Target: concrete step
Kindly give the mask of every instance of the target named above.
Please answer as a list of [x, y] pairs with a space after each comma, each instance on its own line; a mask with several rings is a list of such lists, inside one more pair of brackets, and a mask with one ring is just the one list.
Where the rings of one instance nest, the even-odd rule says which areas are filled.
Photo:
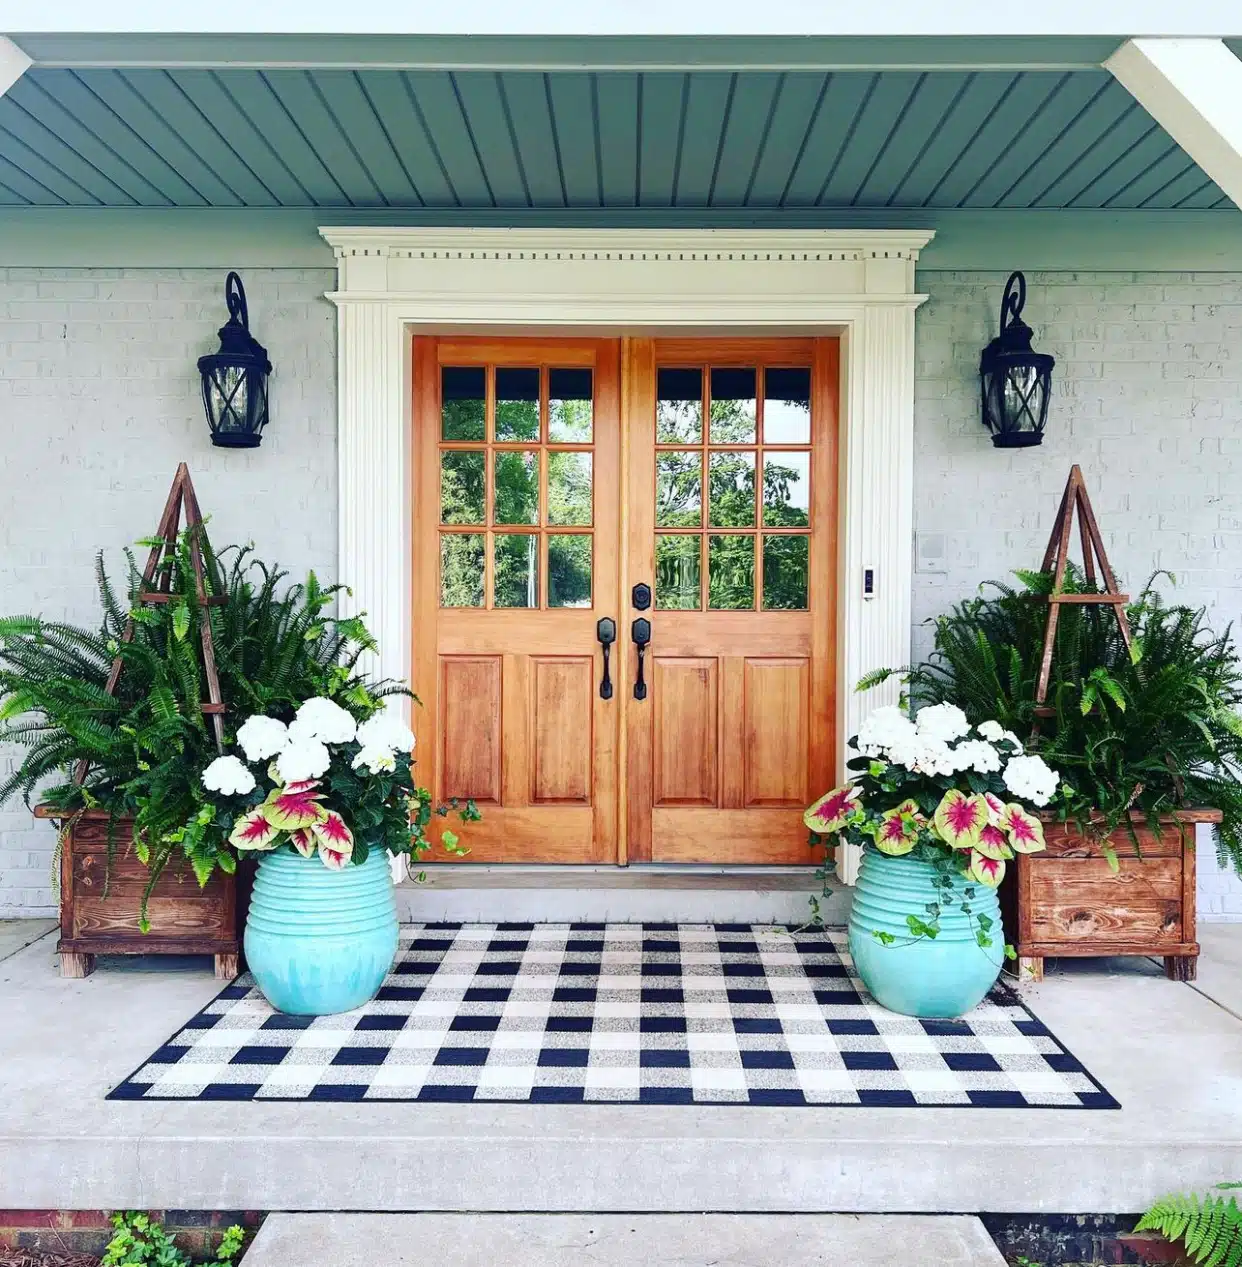
[[974, 1267], [1004, 1267], [1004, 1260], [977, 1217], [960, 1215], [795, 1215], [687, 1214], [611, 1215], [531, 1214], [336, 1214], [271, 1214], [245, 1257], [245, 1267], [504, 1267], [738, 1267]]
[[[419, 869], [426, 878], [421, 884], [411, 878], [397, 887], [398, 915], [402, 922], [460, 921], [465, 922], [695, 922], [804, 924], [812, 917], [811, 896], [819, 897], [822, 887], [813, 867], [629, 867], [436, 864]], [[851, 889], [833, 882], [833, 895], [819, 904], [826, 923], [842, 924], [847, 922]]]

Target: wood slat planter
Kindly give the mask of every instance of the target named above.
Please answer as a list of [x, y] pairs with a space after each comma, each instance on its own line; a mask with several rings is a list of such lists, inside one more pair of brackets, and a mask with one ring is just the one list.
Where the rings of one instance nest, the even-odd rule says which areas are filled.
[[[117, 851], [108, 877], [108, 815], [101, 811], [86, 811], [76, 817], [63, 842], [60, 861], [60, 939], [57, 947], [63, 977], [84, 977], [93, 970], [97, 954], [206, 954], [214, 956], [216, 977], [230, 980], [237, 974], [240, 952], [236, 878], [217, 871], [202, 889], [188, 864], [181, 860], [171, 861], [159, 878], [148, 904], [149, 934], [139, 930], [141, 900], [149, 873], [130, 848], [132, 821], [118, 820], [113, 833]], [[46, 819], [61, 817], [41, 806], [35, 814]]]
[[1162, 817], [1159, 837], [1136, 816], [1133, 821], [1139, 849], [1125, 828], [1112, 834], [1110, 841], [1118, 856], [1119, 870], [1113, 871], [1096, 843], [1084, 838], [1073, 826], [1045, 820], [1046, 852], [1015, 856], [1001, 894], [1005, 924], [1016, 948], [1018, 975], [1024, 980], [1042, 980], [1044, 958], [1126, 955], [1162, 956], [1167, 977], [1177, 980], [1194, 980], [1197, 971], [1195, 825], [1220, 821], [1216, 810], [1190, 810]]

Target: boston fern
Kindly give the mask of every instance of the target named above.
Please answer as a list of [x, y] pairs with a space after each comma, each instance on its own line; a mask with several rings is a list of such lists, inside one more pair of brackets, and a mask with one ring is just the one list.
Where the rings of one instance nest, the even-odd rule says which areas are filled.
[[[1242, 1267], [1242, 1214], [1234, 1197], [1202, 1196], [1187, 1194], [1171, 1194], [1160, 1199], [1144, 1213], [1134, 1231], [1157, 1231], [1170, 1242], [1179, 1243], [1186, 1249], [1189, 1261], [1207, 1267]], [[1222, 1183], [1215, 1186], [1219, 1190], [1238, 1189], [1242, 1184]]]
[[[236, 858], [203, 823], [209, 804], [199, 774], [218, 755], [213, 730], [201, 707], [207, 694], [198, 633], [201, 619], [209, 620], [223, 699], [226, 748], [241, 717], [259, 712], [287, 722], [307, 697], [330, 697], [363, 719], [378, 710], [385, 696], [408, 691], [394, 683], [369, 683], [357, 669], [359, 657], [375, 645], [361, 620], [330, 615], [341, 586], [322, 587], [312, 573], [304, 584], [287, 585], [287, 574], [255, 560], [249, 548], [230, 548], [217, 556], [202, 538], [206, 592], [227, 598], [224, 604], [203, 607], [198, 600], [188, 536], [184, 533], [163, 565], [170, 601], [146, 606], [137, 601], [145, 582], [128, 551], [127, 601], [121, 602], [100, 558], [96, 570], [103, 619], [95, 631], [30, 615], [0, 619], [0, 743], [18, 744], [25, 751], [13, 772], [0, 783], [0, 803], [18, 794], [69, 814], [84, 809], [99, 809], [134, 822], [133, 847], [152, 870], [148, 893], [172, 854], [182, 851], [203, 883], [216, 867], [232, 872]], [[105, 690], [116, 658], [122, 670], [111, 695]]]
[[[1056, 809], [1100, 842], [1137, 813], [1158, 831], [1158, 816], [1187, 808], [1216, 808], [1224, 815], [1217, 834], [1219, 857], [1242, 873], [1242, 667], [1229, 628], [1219, 635], [1210, 629], [1205, 609], [1165, 603], [1151, 580], [1127, 610], [1133, 645], [1127, 650], [1111, 607], [1095, 604], [1065, 604], [1060, 609], [1047, 702], [1054, 715], [1036, 717], [1035, 702], [1052, 581], [1050, 573], [1018, 573], [1020, 588], [992, 582], [981, 596], [959, 603], [935, 622], [935, 646], [929, 659], [908, 672], [908, 691], [917, 705], [952, 701], [975, 723], [991, 717], [1021, 736], [1035, 735], [1030, 744], [1063, 778]], [[1098, 592], [1071, 569], [1064, 589], [1071, 592]], [[887, 671], [871, 675], [865, 686], [889, 676]]]

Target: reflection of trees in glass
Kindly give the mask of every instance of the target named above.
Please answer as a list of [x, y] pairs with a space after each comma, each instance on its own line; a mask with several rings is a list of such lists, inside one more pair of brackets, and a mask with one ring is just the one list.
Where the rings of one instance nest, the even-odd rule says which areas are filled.
[[709, 580], [708, 607], [712, 610], [737, 610], [754, 608], [754, 536], [748, 535], [713, 536], [709, 538]]
[[657, 501], [655, 523], [662, 527], [698, 527], [701, 522], [701, 456], [699, 451], [679, 452], [660, 452], [657, 457]]
[[538, 522], [539, 495], [539, 468], [537, 451], [495, 451], [495, 522], [499, 524], [534, 524]]
[[714, 452], [710, 456], [708, 474], [709, 498], [709, 525], [715, 527], [738, 527], [753, 526], [755, 522], [755, 453]]
[[763, 606], [765, 610], [805, 610], [807, 606], [809, 536], [803, 535], [765, 536], [763, 550]]
[[484, 535], [475, 533], [459, 534], [443, 533], [441, 537], [441, 605], [445, 607], [482, 607], [484, 603]]
[[701, 570], [700, 551], [702, 537], [698, 534], [683, 535], [662, 535], [656, 537], [656, 607], [667, 610], [699, 610], [701, 602], [700, 587]]
[[548, 538], [549, 607], [588, 607], [591, 602], [592, 536], [588, 534], [551, 534]]
[[592, 521], [592, 454], [581, 451], [553, 451], [548, 453], [548, 523], [554, 526], [587, 526]]
[[448, 450], [441, 453], [441, 522], [448, 524], [481, 524], [484, 519], [484, 455], [482, 451], [462, 451]]
[[549, 437], [552, 442], [573, 443], [588, 443], [592, 440], [593, 403], [592, 399], [552, 399], [549, 403]]
[[483, 441], [485, 434], [485, 403], [483, 399], [456, 399], [442, 401], [442, 439], [446, 441]]
[[538, 556], [539, 536], [534, 533], [522, 534], [496, 534], [493, 538], [494, 545], [493, 566], [493, 603], [495, 607], [512, 608], [533, 608], [539, 606], [538, 577]]
[[770, 451], [765, 456], [764, 483], [764, 525], [771, 527], [809, 527], [809, 509], [795, 502], [808, 500], [809, 454], [786, 454], [789, 464], [774, 460], [778, 456]]

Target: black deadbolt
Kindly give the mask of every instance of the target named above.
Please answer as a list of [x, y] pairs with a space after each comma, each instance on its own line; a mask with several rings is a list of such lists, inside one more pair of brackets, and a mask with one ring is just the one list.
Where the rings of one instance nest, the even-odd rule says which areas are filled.
[[644, 583], [639, 583], [632, 588], [632, 605], [636, 610], [644, 611], [650, 608], [652, 600], [652, 592], [650, 586]]

